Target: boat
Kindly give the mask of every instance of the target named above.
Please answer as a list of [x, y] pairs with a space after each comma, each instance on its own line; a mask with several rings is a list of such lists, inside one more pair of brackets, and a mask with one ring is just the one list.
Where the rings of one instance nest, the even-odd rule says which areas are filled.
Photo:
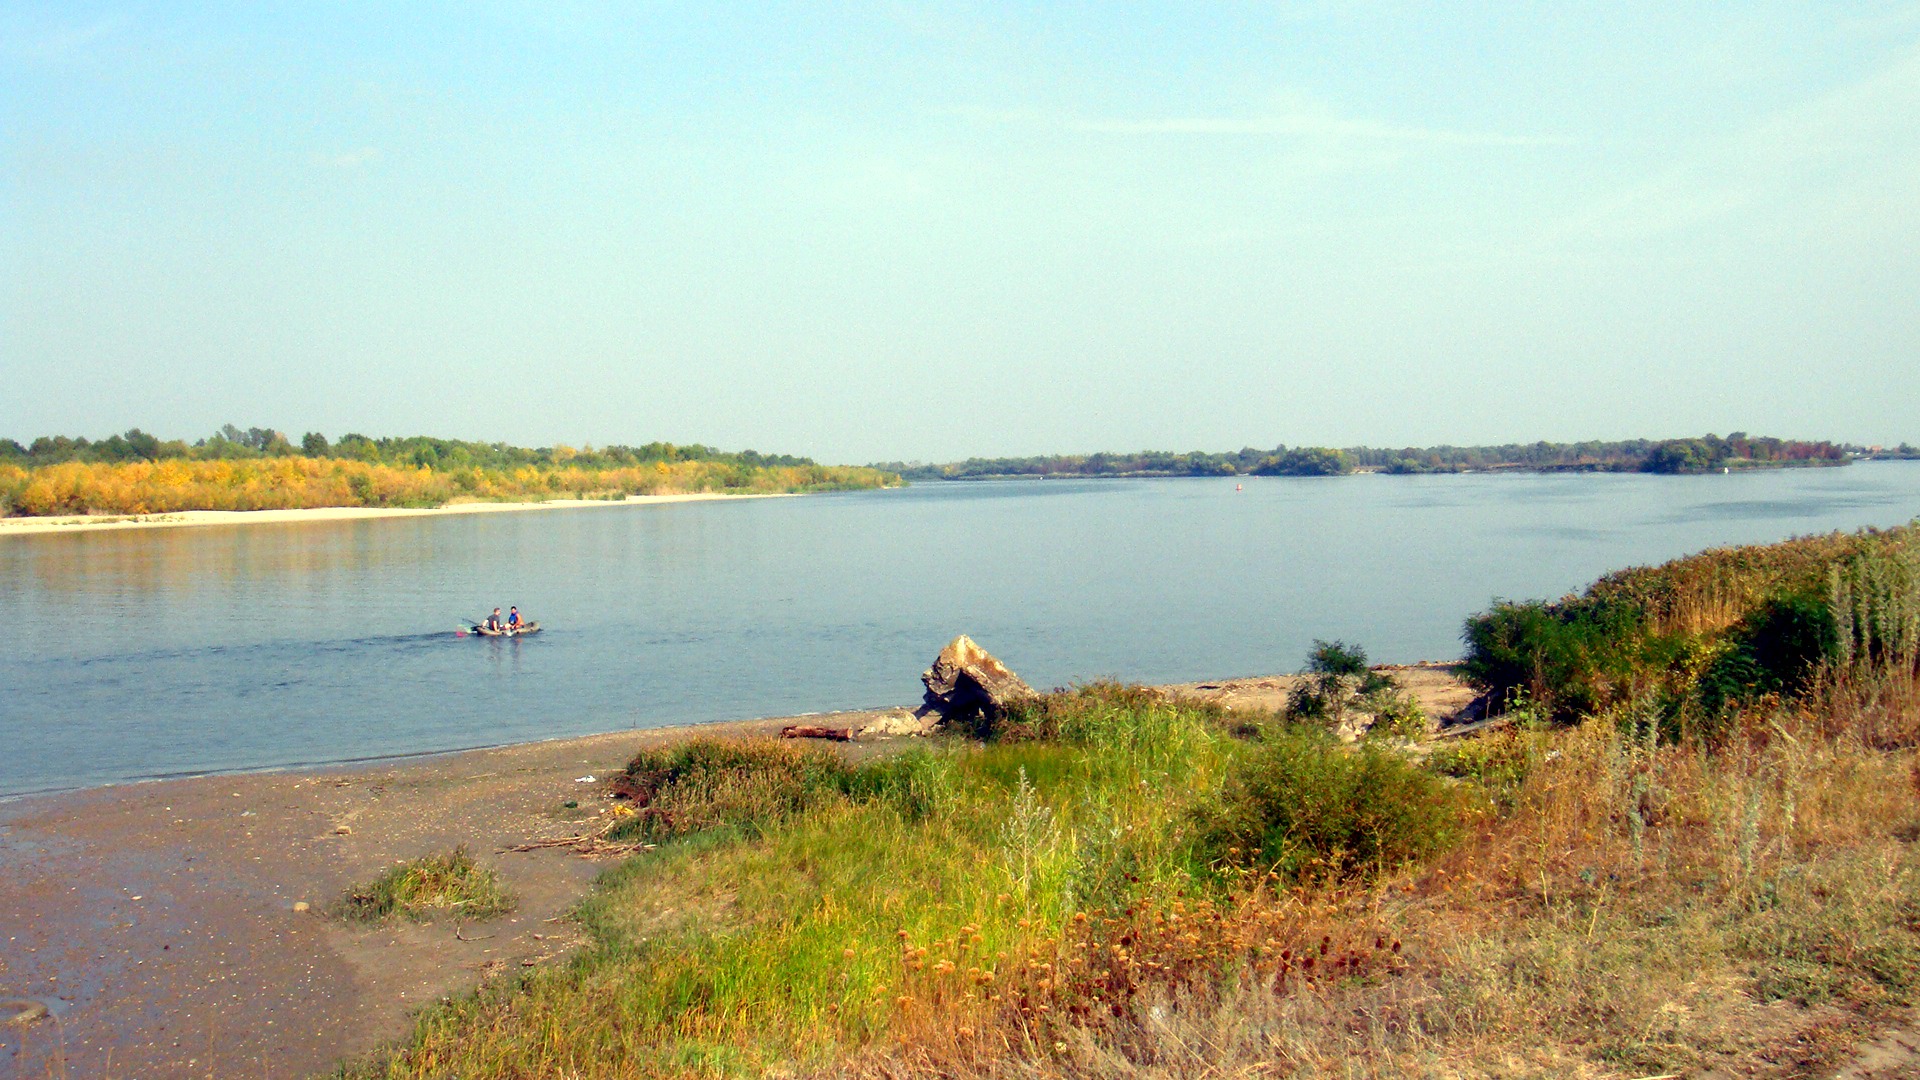
[[479, 637], [519, 637], [538, 633], [541, 627], [538, 622], [523, 623], [517, 630], [502, 629], [496, 630], [486, 628], [483, 624], [471, 624], [470, 633]]

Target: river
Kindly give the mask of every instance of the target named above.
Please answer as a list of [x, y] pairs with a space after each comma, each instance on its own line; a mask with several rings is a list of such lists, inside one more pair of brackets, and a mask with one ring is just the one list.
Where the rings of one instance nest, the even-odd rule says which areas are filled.
[[[1377, 662], [1457, 657], [1462, 619], [1494, 598], [1558, 597], [1609, 571], [1720, 545], [1907, 522], [1920, 512], [1920, 463], [1891, 463], [1691, 477], [1592, 474], [977, 482], [793, 498], [473, 515], [21, 536], [0, 540], [0, 796], [201, 772], [309, 765], [618, 730], [917, 701], [919, 672], [951, 636], [967, 632], [1039, 687], [1107, 677], [1158, 683], [1296, 670], [1315, 637], [1359, 642]], [[455, 637], [457, 623], [512, 603], [547, 629], [523, 641]]]

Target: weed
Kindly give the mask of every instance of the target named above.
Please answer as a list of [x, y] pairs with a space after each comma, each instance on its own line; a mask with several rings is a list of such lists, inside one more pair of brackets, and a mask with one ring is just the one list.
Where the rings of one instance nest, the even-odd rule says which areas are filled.
[[351, 921], [371, 922], [397, 916], [421, 920], [440, 913], [478, 919], [511, 912], [517, 904], [515, 898], [501, 886], [495, 871], [478, 866], [463, 845], [446, 854], [427, 855], [392, 867], [368, 885], [351, 890], [339, 907], [340, 916]]
[[1427, 715], [1412, 694], [1400, 690], [1387, 689], [1376, 691], [1362, 698], [1359, 707], [1372, 715], [1373, 719], [1365, 734], [1370, 738], [1382, 738], [1409, 742], [1421, 740], [1428, 734], [1430, 724]]

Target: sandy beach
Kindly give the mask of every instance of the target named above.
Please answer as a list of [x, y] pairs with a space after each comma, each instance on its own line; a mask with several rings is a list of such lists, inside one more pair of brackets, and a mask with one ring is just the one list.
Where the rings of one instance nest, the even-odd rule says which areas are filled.
[[[0, 1063], [22, 1076], [44, 1076], [61, 1054], [71, 1076], [305, 1076], [406, 1034], [411, 1012], [423, 1003], [555, 962], [578, 942], [564, 915], [610, 862], [561, 847], [509, 850], [590, 830], [608, 808], [603, 781], [640, 750], [697, 735], [770, 736], [792, 722], [861, 729], [892, 709], [615, 733], [318, 770], [199, 777], [27, 797], [0, 804], [0, 997], [43, 1001], [54, 1017], [28, 1026], [0, 1025]], [[522, 898], [516, 913], [478, 926], [446, 921], [354, 927], [319, 912], [391, 863], [466, 844]], [[1294, 680], [1287, 675], [1169, 686], [1166, 690], [1248, 710], [1277, 708]], [[1433, 716], [1456, 716], [1474, 697], [1443, 665], [1395, 669]], [[823, 745], [854, 757], [887, 753], [922, 740], [876, 736]]]
[[245, 511], [198, 510], [146, 515], [95, 515], [0, 518], [0, 537], [137, 529], [314, 522], [444, 515], [495, 513], [641, 505], [657, 505], [701, 501], [793, 497], [787, 493], [743, 494], [706, 492], [700, 493], [631, 496], [617, 500], [558, 499], [536, 502], [463, 502], [428, 508], [338, 507]]

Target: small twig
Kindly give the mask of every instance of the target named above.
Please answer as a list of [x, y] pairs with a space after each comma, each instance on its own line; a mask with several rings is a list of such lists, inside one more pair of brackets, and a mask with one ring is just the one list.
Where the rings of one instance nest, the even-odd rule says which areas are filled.
[[501, 849], [501, 853], [512, 852], [525, 852], [538, 849], [573, 846], [594, 839], [589, 833], [573, 836], [563, 837], [531, 842]]

